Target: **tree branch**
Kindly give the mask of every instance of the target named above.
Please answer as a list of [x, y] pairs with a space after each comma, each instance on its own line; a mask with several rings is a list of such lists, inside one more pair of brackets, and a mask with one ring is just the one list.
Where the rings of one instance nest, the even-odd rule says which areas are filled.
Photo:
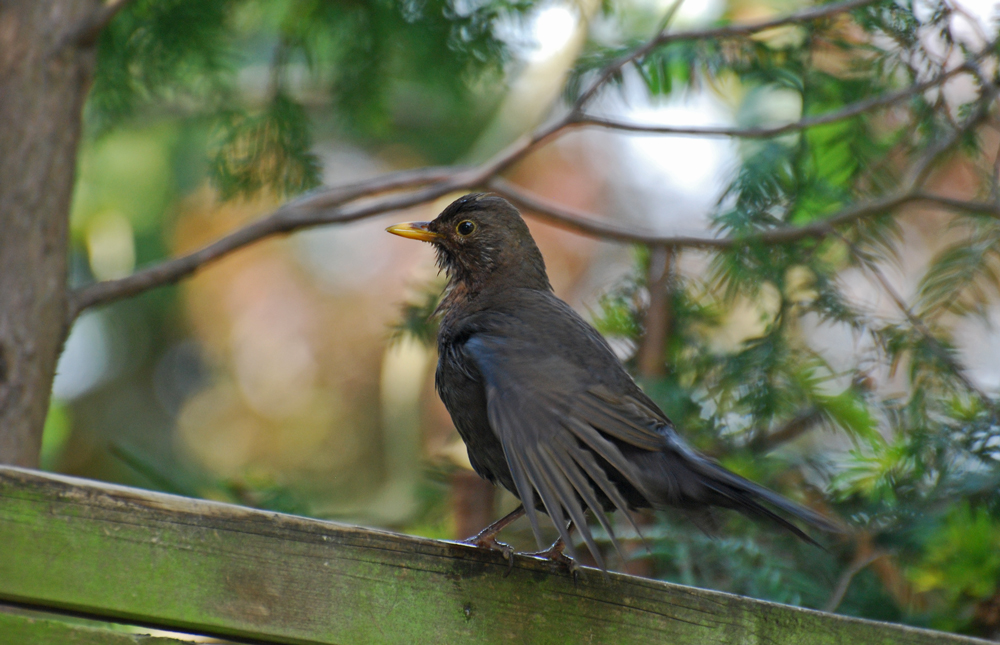
[[[243, 247], [270, 236], [321, 225], [348, 222], [422, 204], [457, 190], [470, 189], [483, 185], [544, 221], [578, 233], [616, 242], [659, 245], [674, 248], [695, 248], [723, 250], [755, 243], [774, 244], [789, 243], [809, 238], [820, 239], [834, 232], [836, 228], [876, 214], [887, 212], [907, 203], [925, 201], [942, 205], [954, 210], [1000, 216], [1000, 206], [986, 202], [958, 200], [920, 191], [903, 192], [849, 207], [826, 219], [803, 226], [779, 227], [736, 238], [722, 238], [687, 236], [665, 236], [604, 222], [593, 215], [546, 202], [495, 176], [482, 183], [479, 171], [466, 174], [446, 169], [425, 169], [388, 175], [347, 187], [322, 191], [287, 204], [268, 216], [244, 227], [193, 253], [165, 261], [121, 279], [104, 281], [77, 289], [70, 297], [67, 320], [71, 323], [85, 309], [136, 295], [152, 288], [176, 282], [207, 264]], [[370, 197], [392, 190], [424, 186], [418, 191], [364, 202], [362, 206], [344, 207], [345, 203], [361, 197]]]
[[670, 33], [660, 32], [644, 45], [615, 60], [604, 68], [597, 77], [580, 96], [574, 104], [574, 110], [578, 112], [592, 100], [601, 87], [627, 64], [643, 57], [656, 48], [665, 44], [678, 41], [718, 39], [745, 36], [776, 27], [826, 18], [871, 4], [878, 0], [850, 0], [840, 3], [824, 5], [774, 19], [701, 30], [695, 30]]
[[805, 433], [815, 426], [823, 417], [822, 413], [816, 408], [810, 408], [801, 412], [789, 420], [777, 429], [769, 433], [764, 431], [757, 433], [748, 444], [748, 449], [755, 454], [765, 454], [785, 443], [792, 441]]
[[[450, 180], [442, 181], [409, 193], [390, 196], [351, 208], [344, 205], [356, 191], [344, 191], [337, 189], [321, 192], [283, 206], [270, 215], [237, 230], [194, 252], [136, 272], [124, 278], [99, 282], [76, 290], [69, 299], [67, 319], [71, 322], [85, 309], [135, 295], [155, 287], [173, 283], [190, 274], [203, 266], [245, 246], [273, 235], [284, 234], [300, 229], [325, 224], [350, 222], [380, 213], [409, 207], [430, 201], [464, 186], [461, 182], [455, 182], [453, 173]], [[392, 176], [376, 180], [402, 187], [407, 183], [402, 181], [387, 181], [396, 178]], [[420, 178], [413, 180], [418, 186], [427, 182]]]
[[924, 201], [941, 204], [956, 210], [1000, 215], [1000, 208], [987, 202], [957, 200], [917, 190], [900, 191], [877, 199], [850, 206], [827, 218], [807, 225], [776, 227], [737, 237], [662, 236], [652, 232], [623, 227], [600, 220], [594, 215], [547, 202], [500, 178], [493, 178], [486, 184], [489, 189], [520, 207], [531, 212], [540, 220], [582, 234], [616, 242], [723, 250], [756, 243], [771, 244], [788, 243], [810, 238], [822, 238], [835, 232], [836, 228], [870, 216], [890, 211], [908, 203]]
[[919, 191], [915, 193], [916, 200], [932, 203], [954, 211], [987, 215], [995, 218], [1000, 219], [1000, 203], [995, 203], [987, 201], [963, 200]]
[[[1000, 216], [997, 206], [983, 202], [965, 202], [921, 192], [920, 185], [941, 154], [953, 148], [966, 128], [939, 143], [916, 166], [904, 190], [846, 208], [831, 217], [804, 226], [775, 228], [736, 238], [662, 236], [605, 223], [581, 213], [542, 202], [496, 176], [569, 128], [585, 125], [617, 126], [611, 122], [583, 116], [576, 110], [516, 141], [489, 161], [477, 167], [439, 167], [397, 172], [343, 187], [319, 190], [284, 205], [271, 214], [192, 253], [151, 266], [124, 278], [96, 283], [76, 290], [70, 295], [66, 315], [70, 325], [83, 310], [144, 292], [155, 287], [176, 282], [214, 260], [266, 237], [320, 225], [349, 222], [399, 209], [416, 206], [455, 191], [486, 186], [544, 219], [570, 230], [620, 242], [653, 244], [675, 248], [683, 247], [725, 249], [752, 243], [787, 243], [809, 238], [822, 238], [841, 226], [871, 215], [887, 212], [911, 201], [931, 201], [955, 209]], [[768, 22], [726, 27], [707, 31], [661, 35], [653, 40], [746, 34], [787, 23], [819, 18], [868, 4], [872, 0], [854, 0], [810, 10]], [[862, 102], [833, 113], [814, 117], [773, 129], [770, 135], [831, 122], [904, 99], [919, 90], [910, 89]], [[919, 86], [924, 90], [973, 65], [974, 59]], [[104, 13], [121, 9], [129, 0], [120, 0], [103, 8]], [[989, 113], [982, 103], [975, 116], [979, 120]], [[383, 195], [400, 189], [410, 193]], [[990, 86], [990, 102], [997, 90]], [[751, 130], [749, 136], [765, 135]], [[609, 76], [594, 82], [601, 85]], [[696, 134], [713, 134], [702, 129]]]
[[667, 246], [651, 246], [649, 264], [646, 281], [649, 299], [644, 318], [644, 333], [637, 357], [639, 375], [646, 378], [656, 378], [665, 376], [667, 372], [665, 352], [673, 325], [673, 284], [673, 269], [675, 261], [676, 248]]
[[[983, 83], [983, 90], [976, 108], [961, 125], [928, 149], [919, 161], [910, 170], [905, 193], [913, 200], [929, 201], [951, 208], [1000, 216], [998, 205], [985, 202], [966, 202], [923, 192], [922, 187], [941, 158], [957, 147], [964, 137], [986, 120], [990, 113], [990, 106], [996, 98], [1000, 88], [986, 83], [983, 75], [975, 70]], [[870, 261], [864, 254], [860, 253], [854, 244], [841, 236], [850, 251], [878, 282], [911, 324], [928, 342], [935, 355], [947, 365], [967, 390], [980, 398], [986, 405], [991, 405], [991, 399], [967, 377], [963, 367], [947, 350], [918, 316], [914, 314], [903, 298], [892, 286], [877, 265]]]
[[[580, 115], [574, 119], [573, 124], [584, 127], [591, 126], [623, 131], [653, 134], [726, 137], [752, 139], [761, 139], [770, 138], [844, 120], [884, 107], [892, 105], [940, 85], [958, 74], [972, 71], [972, 65], [968, 62], [940, 74], [929, 80], [898, 91], [851, 104], [840, 110], [809, 117], [778, 126], [752, 127], [747, 128], [731, 127], [659, 126], [636, 124], [598, 116]], [[977, 58], [985, 57], [990, 51], [985, 49]]]
[[[989, 115], [989, 109], [998, 92], [998, 87], [985, 84], [977, 107], [961, 126], [932, 146], [911, 170], [907, 193], [917, 200], [926, 200], [953, 208], [960, 208], [966, 203], [959, 200], [927, 194], [922, 191], [922, 186], [940, 159], [956, 147], [966, 135], [980, 125]], [[911, 310], [900, 294], [895, 291], [877, 265], [871, 262], [846, 238], [841, 238], [861, 264], [879, 283], [912, 325], [928, 341], [934, 354], [952, 369], [953, 373], [968, 390], [990, 406], [992, 400], [968, 378], [963, 368], [933, 334], [923, 321]], [[981, 202], [972, 202], [976, 212], [994, 214], [998, 211], [997, 205]]]
[[[67, 318], [70, 325], [83, 310], [141, 293], [155, 287], [173, 283], [211, 262], [252, 243], [270, 236], [325, 224], [344, 223], [425, 203], [454, 191], [471, 189], [483, 184], [486, 179], [512, 165], [566, 127], [569, 122], [568, 118], [540, 129], [531, 135], [523, 137], [488, 162], [477, 168], [450, 167], [421, 169], [394, 173], [347, 186], [317, 191], [284, 205], [271, 214], [229, 234], [213, 243], [185, 256], [168, 260], [120, 279], [105, 281], [83, 287], [73, 292], [68, 299]], [[417, 189], [412, 192], [375, 199], [364, 199], [400, 189]]]
[[964, 368], [930, 330], [920, 317], [914, 314], [903, 298], [893, 287], [878, 266], [857, 250], [853, 243], [848, 240], [844, 239], [845, 243], [864, 268], [871, 274], [917, 332], [925, 338], [934, 354], [948, 367], [967, 390], [976, 396], [989, 407], [993, 404], [991, 398], [975, 384], [971, 380], [965, 373]]
[[866, 568], [876, 560], [890, 554], [877, 550], [863, 557], [856, 558], [843, 572], [839, 578], [837, 584], [823, 608], [824, 612], [834, 613], [839, 606], [847, 592], [855, 576]]
[[674, 247], [690, 247], [712, 249], [726, 249], [753, 243], [787, 243], [809, 238], [821, 238], [835, 232], [836, 227], [854, 222], [865, 217], [888, 212], [908, 203], [922, 201], [935, 203], [952, 209], [991, 215], [1000, 218], [1000, 205], [988, 202], [958, 200], [925, 192], [922, 186], [939, 161], [956, 147], [966, 135], [980, 125], [989, 116], [989, 106], [997, 96], [998, 88], [992, 84], [984, 87], [978, 106], [962, 125], [931, 146], [911, 168], [902, 188], [888, 195], [850, 206], [827, 218], [807, 225], [778, 227], [739, 237], [717, 238], [682, 236], [663, 236], [621, 227], [603, 222], [589, 215], [547, 203], [522, 191], [500, 177], [494, 177], [487, 183], [488, 187], [524, 209], [532, 211], [542, 219], [571, 230], [609, 240]]

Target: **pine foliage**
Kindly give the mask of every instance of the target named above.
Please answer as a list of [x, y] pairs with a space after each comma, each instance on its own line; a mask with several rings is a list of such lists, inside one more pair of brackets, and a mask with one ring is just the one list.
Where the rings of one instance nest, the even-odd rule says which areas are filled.
[[[713, 217], [718, 234], [744, 241], [715, 254], [705, 282], [681, 275], [672, 284], [672, 335], [664, 359], [669, 376], [646, 387], [685, 432], [735, 470], [787, 492], [809, 488], [814, 502], [852, 521], [863, 543], [888, 553], [884, 565], [858, 572], [838, 606], [843, 611], [983, 634], [996, 633], [983, 610], [1000, 592], [995, 572], [1000, 520], [1000, 446], [995, 399], [971, 383], [953, 335], [955, 316], [988, 316], [1000, 285], [1000, 241], [993, 217], [957, 211], [951, 227], [959, 234], [926, 267], [911, 305], [883, 276], [900, 268], [899, 252], [907, 221], [894, 211], [877, 212], [823, 236], [776, 243], [762, 239], [769, 232], [821, 221], [854, 206], [892, 194], [928, 156], [956, 140], [938, 159], [964, 158], [983, 177], [980, 199], [996, 201], [996, 178], [990, 154], [981, 149], [982, 123], [995, 116], [994, 85], [997, 33], [984, 52], [955, 38], [956, 13], [945, 2], [922, 8], [884, 1], [851, 12], [850, 17], [796, 25], [780, 36], [668, 43], [636, 61], [635, 68], [650, 94], [666, 94], [734, 74], [745, 96], [738, 118], [744, 127], [768, 125], [754, 118], [755, 93], [779, 90], [796, 94], [805, 118], [824, 115], [928, 81], [965, 59], [976, 91], [956, 106], [940, 91], [915, 92], [890, 108], [742, 144], [740, 167]], [[755, 535], [753, 546], [732, 539], [704, 540], [696, 528], [662, 517], [654, 529], [677, 540], [653, 550], [660, 575], [676, 581], [723, 587], [776, 600], [822, 607], [857, 546], [839, 544], [833, 562], [735, 519], [726, 535]], [[598, 319], [604, 332], [641, 343], [645, 298], [633, 295], [645, 288], [641, 264], [632, 281], [604, 299]], [[749, 303], [772, 302], [761, 310], [760, 332], [728, 350], [720, 350], [702, 307], [724, 313]], [[835, 370], [802, 332], [803, 323], [849, 328], [855, 340], [853, 368]], [[571, 101], [600, 69], [636, 44], [591, 46], [566, 87]], [[891, 315], [858, 305], [844, 292], [844, 273], [859, 272], [897, 308]], [[844, 447], [815, 457], [786, 442], [821, 431], [820, 444]]]

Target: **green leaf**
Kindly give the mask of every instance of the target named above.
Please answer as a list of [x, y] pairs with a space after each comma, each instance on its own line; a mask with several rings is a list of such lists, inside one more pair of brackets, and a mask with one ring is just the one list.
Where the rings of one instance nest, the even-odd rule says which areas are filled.
[[961, 315], [972, 313], [985, 314], [985, 309], [995, 295], [1000, 292], [1000, 231], [994, 221], [975, 226], [967, 238], [942, 250], [932, 261], [919, 286], [918, 312], [922, 317], [939, 315], [945, 311]]
[[884, 444], [885, 440], [878, 431], [878, 422], [871, 412], [867, 399], [854, 389], [850, 388], [834, 396], [816, 396], [816, 402], [817, 406], [827, 419], [846, 431], [854, 439], [861, 439], [869, 444]]
[[311, 142], [308, 117], [303, 107], [283, 94], [278, 94], [266, 110], [254, 117], [233, 111], [222, 119], [221, 132], [212, 163], [212, 176], [225, 200], [238, 195], [250, 196], [267, 188], [280, 197], [296, 194], [320, 185], [320, 167], [317, 157], [310, 150]]
[[166, 97], [192, 93], [204, 100], [224, 93], [223, 75], [232, 71], [234, 60], [232, 35], [227, 21], [235, 4], [234, 0], [137, 0], [128, 4], [100, 34], [94, 80], [89, 97], [87, 116], [91, 124], [100, 130], [132, 114], [141, 105], [150, 106]]

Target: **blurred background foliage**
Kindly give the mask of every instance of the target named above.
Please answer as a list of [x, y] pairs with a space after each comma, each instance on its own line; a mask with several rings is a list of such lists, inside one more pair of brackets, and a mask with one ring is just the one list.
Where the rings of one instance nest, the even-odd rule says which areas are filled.
[[[1000, 427], [997, 420], [1000, 237], [994, 217], [921, 204], [864, 218], [832, 235], [774, 243], [750, 241], [722, 250], [632, 248], [586, 239], [532, 220], [558, 294], [590, 317], [687, 438], [730, 468], [857, 527], [820, 550], [738, 517], [725, 516], [718, 536], [707, 536], [675, 514], [639, 515], [648, 552], [621, 517], [617, 529], [632, 541], [621, 570], [788, 603], [1000, 638]], [[648, 40], [671, 8], [660, 0], [553, 2], [523, 0], [135, 0], [102, 32], [72, 212], [74, 286], [128, 275], [134, 268], [194, 249], [274, 209], [283, 199], [321, 185], [339, 185], [395, 169], [480, 161], [571, 104], [600, 68]], [[382, 219], [298, 233], [235, 253], [184, 283], [89, 312], [77, 320], [61, 360], [43, 446], [44, 468], [104, 480], [445, 538], [463, 537], [517, 503], [477, 481], [433, 388], [434, 310], [441, 287], [428, 249], [383, 234]], [[969, 72], [877, 111], [770, 138], [695, 138], [577, 129], [521, 161], [505, 178], [539, 195], [649, 232], [744, 237], [780, 226], [807, 224], [890, 192], [933, 147], [976, 113], [982, 116], [930, 179], [930, 188], [956, 199], [998, 200], [997, 118], [982, 80], [997, 77], [997, 10], [990, 2], [876, 2], [829, 20], [787, 25], [742, 38], [672, 42], [652, 50], [614, 79], [589, 107], [599, 115], [653, 125], [768, 127], [823, 114], [921, 83], [965, 62]], [[802, 8], [790, 0], [717, 0], [681, 4], [672, 29], [760, 20]], [[450, 197], [393, 219], [432, 219]], [[534, 544], [520, 522], [507, 532], [516, 548]], [[650, 329], [649, 307], [666, 312]]]

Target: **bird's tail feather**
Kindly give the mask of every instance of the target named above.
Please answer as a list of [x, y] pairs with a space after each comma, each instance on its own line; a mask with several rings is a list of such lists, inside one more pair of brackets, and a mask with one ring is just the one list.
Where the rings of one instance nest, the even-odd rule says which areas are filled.
[[843, 533], [845, 529], [829, 519], [770, 490], [735, 474], [716, 463], [694, 452], [686, 450], [680, 453], [660, 453], [671, 457], [660, 472], [668, 476], [647, 481], [654, 506], [675, 506], [695, 508], [711, 505], [732, 509], [751, 517], [764, 519], [784, 528], [805, 541], [818, 546], [816, 541], [789, 519], [795, 519], [826, 532]]

